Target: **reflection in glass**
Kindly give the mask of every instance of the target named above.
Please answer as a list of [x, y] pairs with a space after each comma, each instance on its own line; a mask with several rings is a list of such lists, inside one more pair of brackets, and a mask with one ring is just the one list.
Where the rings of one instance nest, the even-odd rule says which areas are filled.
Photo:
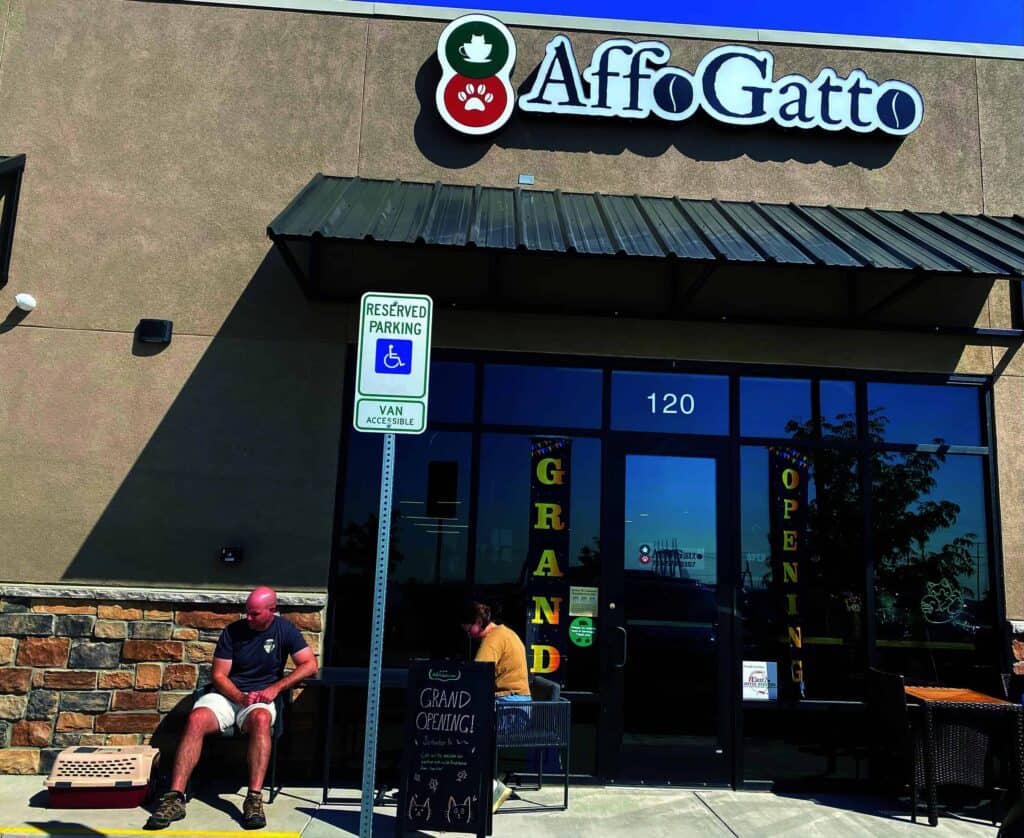
[[868, 411], [874, 420], [870, 429], [873, 440], [897, 443], [930, 443], [938, 441], [953, 445], [982, 445], [979, 393], [978, 388], [958, 385], [940, 385], [868, 383]]
[[[716, 463], [712, 458], [630, 455], [626, 457], [625, 496], [623, 620], [628, 640], [628, 658], [623, 670], [624, 709], [620, 772], [624, 779], [695, 779], [716, 772], [708, 763], [722, 753], [718, 736], [719, 628], [717, 594], [718, 577]], [[670, 769], [656, 764], [657, 755], [671, 745], [675, 758]], [[669, 669], [686, 679], [683, 689], [665, 689]]]
[[827, 438], [856, 439], [856, 387], [853, 381], [835, 381], [825, 380], [820, 382], [820, 409], [822, 420], [822, 437]]
[[[461, 651], [465, 644], [451, 615], [457, 613], [458, 598], [466, 579], [468, 551], [468, 525], [471, 435], [465, 432], [428, 432], [424, 434], [402, 436], [397, 439], [386, 611], [384, 655], [386, 665], [405, 665], [411, 656], [450, 655]], [[335, 636], [346, 639], [335, 648], [341, 662], [365, 666], [368, 656], [377, 547], [381, 454], [381, 435], [359, 435], [358, 444], [349, 446], [346, 468], [344, 519], [338, 531], [337, 604], [335, 611]], [[428, 517], [426, 507], [428, 470], [432, 461], [456, 462], [456, 488], [453, 517], [442, 519]]]
[[993, 603], [989, 574], [985, 519], [983, 458], [918, 452], [905, 455], [886, 453], [873, 456], [873, 535], [875, 550], [875, 616], [879, 666], [919, 680], [960, 685], [984, 684], [981, 676], [996, 664]]
[[[810, 456], [806, 557], [799, 568], [800, 594], [796, 603], [802, 635], [803, 688], [806, 699], [860, 698], [864, 660], [864, 566], [862, 556], [862, 517], [856, 456], [848, 451], [818, 450]], [[780, 694], [796, 700], [799, 691], [783, 682], [790, 657], [790, 645], [787, 633], [787, 602], [781, 593], [776, 565], [771, 554], [770, 531], [769, 449], [758, 447], [741, 448], [741, 598], [744, 632], [744, 659], [779, 662]], [[810, 434], [809, 422], [800, 432]]]
[[686, 434], [727, 434], [729, 429], [728, 392], [728, 378], [724, 376], [636, 372], [612, 372], [611, 427], [616, 430], [628, 430]]
[[771, 378], [740, 378], [740, 433], [745, 436], [776, 437], [786, 435], [789, 423], [806, 424], [811, 418], [811, 384], [810, 380]]
[[[525, 592], [530, 524], [533, 519], [530, 503], [530, 435], [482, 434], [480, 450], [480, 478], [475, 579], [477, 588], [502, 608], [504, 621], [524, 638], [527, 607]], [[578, 437], [572, 439], [569, 479], [569, 563], [563, 568], [569, 585], [598, 586], [600, 574], [600, 495], [601, 449], [600, 440]], [[566, 689], [596, 690], [598, 686], [600, 637], [589, 648], [572, 647], [564, 662], [562, 673]]]
[[601, 370], [498, 364], [487, 364], [484, 369], [483, 400], [483, 421], [488, 424], [531, 425], [542, 427], [599, 428], [601, 424], [602, 396], [602, 375]]
[[[530, 437], [525, 435], [485, 434], [481, 438], [481, 455], [476, 570], [476, 583], [487, 585], [521, 583], [526, 563], [530, 521]], [[579, 437], [572, 440], [570, 488], [570, 568], [581, 567], [580, 573], [596, 581], [600, 556], [600, 441], [595, 439]], [[597, 584], [583, 581], [579, 584]]]
[[472, 422], [473, 418], [475, 381], [475, 364], [462, 362], [432, 361], [429, 385], [429, 422]]

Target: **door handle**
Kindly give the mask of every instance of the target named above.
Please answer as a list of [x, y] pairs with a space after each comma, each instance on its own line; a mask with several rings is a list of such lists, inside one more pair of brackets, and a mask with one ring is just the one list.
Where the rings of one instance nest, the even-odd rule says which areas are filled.
[[628, 653], [628, 635], [624, 626], [616, 626], [623, 633], [623, 653], [621, 662], [615, 665], [617, 669], [622, 669], [626, 665]]

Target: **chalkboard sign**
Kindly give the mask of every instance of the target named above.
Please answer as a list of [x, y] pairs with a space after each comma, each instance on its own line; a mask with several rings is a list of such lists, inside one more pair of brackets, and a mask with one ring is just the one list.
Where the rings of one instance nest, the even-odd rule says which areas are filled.
[[473, 833], [482, 836], [490, 834], [495, 732], [494, 696], [495, 680], [493, 663], [470, 663], [443, 661], [414, 661], [410, 663], [398, 815], [398, 836], [419, 830]]

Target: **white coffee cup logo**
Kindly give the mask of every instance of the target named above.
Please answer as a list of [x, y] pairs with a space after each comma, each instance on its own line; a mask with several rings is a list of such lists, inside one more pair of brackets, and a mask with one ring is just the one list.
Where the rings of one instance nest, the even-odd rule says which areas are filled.
[[472, 34], [470, 41], [459, 46], [458, 51], [468, 62], [477, 63], [482, 63], [488, 60], [492, 51], [492, 45], [486, 42], [484, 35], [480, 34]]

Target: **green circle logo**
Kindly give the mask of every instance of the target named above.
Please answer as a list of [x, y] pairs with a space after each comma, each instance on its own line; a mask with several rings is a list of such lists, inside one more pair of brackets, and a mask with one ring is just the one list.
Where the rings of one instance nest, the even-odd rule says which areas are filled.
[[589, 617], [577, 617], [570, 624], [568, 631], [570, 641], [575, 645], [579, 647], [588, 647], [593, 644], [595, 629], [593, 619]]
[[484, 79], [498, 74], [506, 65], [509, 59], [510, 49], [506, 37], [493, 25], [483, 20], [472, 20], [458, 26], [449, 33], [445, 47], [445, 57], [455, 72], [472, 79]]

